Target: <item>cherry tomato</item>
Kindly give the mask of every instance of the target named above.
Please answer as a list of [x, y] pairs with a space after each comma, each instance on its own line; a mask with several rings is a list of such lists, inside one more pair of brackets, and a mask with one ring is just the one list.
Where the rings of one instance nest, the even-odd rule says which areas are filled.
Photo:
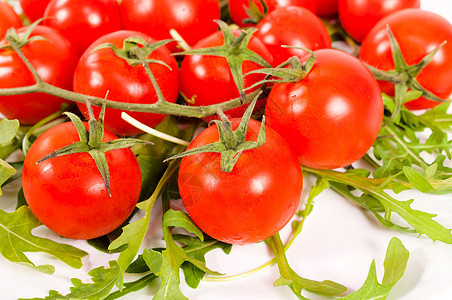
[[[452, 43], [452, 26], [447, 20], [437, 14], [419, 9], [406, 9], [394, 13], [380, 20], [370, 32], [364, 40], [362, 44], [359, 57], [362, 61], [381, 70], [393, 70], [394, 66], [389, 39], [387, 32], [387, 26], [389, 26], [400, 46], [403, 55], [408, 65], [416, 64], [424, 57], [443, 42], [448, 41], [436, 54], [433, 59], [416, 77], [417, 81], [426, 89], [433, 93], [441, 99], [447, 99], [452, 93]], [[429, 100], [422, 97], [404, 104], [409, 109], [425, 109], [438, 105], [440, 102]], [[382, 91], [390, 95], [394, 95], [394, 89], [393, 84], [386, 82], [379, 82]]]
[[31, 22], [33, 22], [43, 17], [44, 15], [45, 10], [50, 1], [51, 0], [19, 0], [22, 9], [24, 13]]
[[[292, 217], [297, 210], [300, 200], [303, 183], [301, 168], [294, 154], [282, 137], [266, 125], [266, 143], [257, 149], [243, 151], [231, 173], [220, 171], [220, 153], [203, 153], [185, 157], [182, 159], [179, 171], [179, 191], [184, 205], [190, 217], [203, 232], [216, 239], [233, 244], [244, 244], [262, 241], [278, 232]], [[193, 140], [188, 149], [219, 141], [217, 124], [204, 130]], [[255, 120], [250, 120], [246, 141], [256, 141], [261, 123]], [[237, 128], [239, 120], [231, 120], [233, 129]]]
[[385, 16], [397, 11], [408, 8], [420, 8], [420, 0], [363, 0], [339, 0], [338, 5], [338, 12], [341, 23], [347, 33], [357, 41], [361, 43], [367, 34], [379, 20]]
[[[35, 216], [45, 225], [56, 233], [64, 237], [75, 239], [92, 239], [110, 233], [124, 222], [133, 210], [139, 197], [141, 186], [141, 172], [136, 158], [130, 149], [122, 149], [109, 151], [105, 153], [109, 168], [111, 197], [109, 195], [102, 177], [92, 157], [87, 153], [81, 153], [71, 154], [49, 159], [37, 164], [37, 161], [52, 152], [63, 147], [80, 141], [79, 136], [72, 122], [68, 122], [53, 127], [41, 135], [32, 145], [24, 161], [22, 181], [24, 194], [28, 205]], [[105, 131], [103, 142], [117, 139], [112, 133]]]
[[283, 7], [277, 9], [270, 13], [259, 22], [257, 26], [258, 30], [255, 34], [265, 45], [272, 54], [274, 61], [274, 66], [278, 65], [285, 61], [292, 56], [301, 56], [306, 54], [304, 50], [283, 48], [282, 49], [281, 45], [300, 47], [306, 48], [310, 50], [314, 50], [326, 48], [331, 48], [331, 39], [325, 26], [319, 18], [310, 11], [301, 7]]
[[[71, 90], [72, 86], [72, 78], [75, 67], [77, 63], [77, 54], [70, 42], [55, 29], [45, 26], [38, 25], [33, 31], [30, 37], [37, 36], [45, 37], [45, 40], [33, 40], [20, 49], [43, 80], [58, 87]], [[62, 103], [67, 102], [66, 100], [56, 97], [41, 93], [35, 93], [10, 96], [0, 96], [0, 112], [9, 119], [18, 119], [21, 124], [28, 125], [35, 123], [60, 109]], [[0, 50], [0, 88], [9, 88], [27, 86], [35, 84], [35, 80], [32, 74], [14, 50], [6, 50]], [[18, 30], [20, 37], [28, 27], [23, 27]], [[9, 44], [5, 39], [0, 42], [0, 45], [4, 45]]]
[[[250, 0], [230, 0], [228, 1], [230, 15], [234, 23], [242, 27], [249, 26], [251, 25], [243, 23], [243, 19], [249, 18], [249, 17], [245, 9], [245, 7], [249, 9]], [[265, 0], [265, 5], [266, 3], [268, 9], [268, 13], [273, 12], [277, 7], [297, 6], [304, 7], [308, 9], [313, 12], [315, 12], [317, 4], [317, 0]], [[261, 12], [263, 11], [262, 6], [260, 0], [252, 0], [258, 7]]]
[[377, 82], [368, 69], [356, 58], [342, 51], [330, 49], [315, 50], [316, 60], [312, 69], [304, 79], [294, 83], [275, 84], [268, 97], [265, 113], [269, 125], [283, 136], [293, 148], [302, 165], [318, 169], [333, 169], [347, 166], [359, 159], [369, 150], [376, 138], [382, 123], [383, 113], [383, 105], [381, 93]]
[[317, 7], [315, 13], [320, 17], [331, 17], [338, 13], [338, 0], [317, 0]]
[[59, 30], [62, 34], [72, 42], [80, 54], [84, 52], [92, 42], [104, 35], [122, 29], [121, 21], [120, 19], [118, 2], [115, 0], [51, 0], [46, 9], [44, 24]]
[[[123, 0], [120, 4], [120, 11], [123, 24], [125, 29], [142, 31], [158, 40], [167, 39], [171, 39], [170, 29], [175, 29], [191, 47], [201, 39], [215, 32], [218, 27], [214, 20], [220, 19], [220, 9], [218, 0]], [[167, 46], [173, 52], [178, 51], [177, 44], [174, 42]]]
[[[220, 103], [239, 97], [240, 95], [232, 76], [227, 60], [223, 57], [206, 55], [187, 55], [183, 60], [180, 71], [181, 92], [188, 98], [195, 101], [189, 105], [203, 106]], [[213, 47], [224, 45], [224, 37], [223, 32], [219, 31], [203, 39], [196, 44], [193, 49]], [[248, 44], [248, 48], [258, 54], [270, 64], [273, 58], [266, 48], [259, 39], [253, 36]], [[247, 87], [265, 78], [263, 74], [252, 74], [244, 77], [244, 86]], [[263, 68], [259, 64], [244, 60], [242, 66], [242, 72], [245, 74], [253, 70]], [[229, 110], [225, 113], [231, 117], [241, 117], [248, 106], [244, 105], [237, 108]], [[238, 37], [240, 30], [233, 30], [233, 34]], [[212, 118], [205, 118], [206, 121]]]
[[4, 1], [0, 1], [0, 39], [4, 37], [6, 33], [7, 30], [12, 27], [17, 28], [21, 27], [22, 26], [22, 22], [20, 18], [14, 10], [8, 3]]
[[[141, 37], [147, 41], [155, 42], [156, 41], [145, 34], [134, 31], [123, 30], [105, 35], [94, 42], [86, 51], [80, 59], [75, 71], [73, 85], [74, 91], [84, 94], [104, 98], [108, 91], [108, 99], [128, 103], [155, 103], [158, 99], [154, 88], [143, 66], [131, 66], [124, 60], [115, 55], [112, 49], [107, 48], [91, 51], [100, 44], [110, 43], [119, 48], [123, 47], [124, 40], [133, 36]], [[166, 100], [174, 103], [178, 96], [178, 64], [167, 48], [163, 46], [152, 52], [147, 58], [163, 61], [171, 68], [155, 63], [149, 65]], [[121, 110], [107, 108], [105, 116], [105, 129], [119, 135], [132, 135], [141, 133], [142, 131], [125, 122], [121, 118]], [[128, 112], [128, 114], [149, 126], [154, 127], [164, 119], [165, 115], [150, 113]], [[77, 103], [79, 108], [86, 118], [88, 118], [88, 111], [85, 105]], [[101, 107], [93, 107], [93, 111], [98, 115]]]

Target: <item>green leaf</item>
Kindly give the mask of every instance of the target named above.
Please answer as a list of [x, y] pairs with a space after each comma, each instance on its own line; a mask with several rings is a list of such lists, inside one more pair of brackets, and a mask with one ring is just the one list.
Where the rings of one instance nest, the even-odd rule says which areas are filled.
[[[206, 273], [214, 275], [222, 275], [207, 268], [204, 261], [192, 256], [189, 256], [185, 249], [175, 243], [171, 231], [173, 226], [177, 226], [185, 229], [190, 232], [195, 234], [200, 240], [203, 239], [203, 234], [189, 218], [185, 213], [170, 209], [164, 214], [162, 223], [163, 233], [167, 248], [162, 251], [163, 260], [159, 271], [155, 274], [162, 278], [162, 283], [154, 298], [155, 299], [187, 299], [182, 293], [180, 289], [180, 277], [179, 270], [184, 262], [187, 262], [193, 265], [197, 268]], [[155, 257], [155, 252], [151, 255]]]
[[160, 270], [162, 266], [163, 262], [163, 256], [161, 252], [153, 250], [147, 249], [146, 248], [143, 252], [142, 256], [146, 264], [151, 272], [157, 274]]
[[[202, 241], [195, 237], [184, 235], [173, 235], [173, 239], [184, 245], [183, 248], [185, 252], [189, 257], [194, 259], [204, 264], [206, 263], [205, 256], [208, 252], [214, 249], [220, 248], [227, 254], [229, 254], [233, 246], [213, 239]], [[201, 269], [197, 267], [191, 262], [187, 261], [182, 264], [182, 270], [183, 270], [186, 283], [192, 288], [197, 288], [201, 280], [204, 276], [206, 272]]]
[[[185, 213], [181, 211], [177, 211], [170, 209], [165, 213], [162, 226], [164, 228], [172, 227], [176, 227], [183, 228], [192, 233], [196, 235], [201, 241], [204, 240], [203, 232], [197, 227]], [[164, 234], [165, 236], [165, 231]]]
[[85, 256], [87, 253], [72, 246], [55, 242], [45, 238], [37, 237], [31, 234], [32, 229], [42, 225], [31, 212], [27, 206], [22, 206], [14, 212], [10, 213], [0, 210], [0, 240], [3, 240], [0, 244], [0, 251], [3, 256], [10, 261], [30, 266], [42, 272], [49, 273], [55, 272], [53, 266], [47, 265], [36, 266], [29, 260], [25, 254], [27, 252], [43, 252], [51, 255], [72, 267], [79, 268], [82, 266], [81, 258]]
[[148, 228], [150, 219], [147, 213], [144, 217], [134, 222], [123, 227], [123, 231], [121, 235], [111, 243], [108, 249], [112, 252], [121, 252], [117, 260], [119, 265], [121, 269], [125, 271], [137, 254]]
[[13, 140], [17, 134], [19, 130], [20, 124], [18, 120], [14, 120], [0, 119], [0, 144], [5, 144]]
[[136, 281], [124, 283], [124, 287], [122, 291], [117, 291], [107, 296], [104, 300], [112, 300], [120, 298], [130, 293], [138, 291], [145, 288], [153, 281], [158, 277], [153, 274], [149, 274], [145, 276], [144, 276], [137, 280]]
[[15, 137], [18, 135], [20, 126], [19, 121], [15, 120], [0, 119], [0, 159], [5, 159], [9, 157], [12, 153], [20, 147], [20, 139]]
[[366, 281], [360, 289], [353, 293], [341, 299], [348, 300], [384, 299], [388, 296], [393, 287], [403, 275], [405, 271], [409, 257], [409, 253], [400, 241], [400, 240], [395, 237], [391, 239], [391, 240], [388, 246], [384, 263], [385, 272], [381, 285], [378, 281], [376, 272], [375, 259], [372, 263]]
[[391, 240], [388, 246], [384, 263], [385, 272], [382, 284], [386, 286], [395, 284], [403, 275], [405, 271], [408, 261], [409, 257], [409, 253], [402, 243], [398, 238], [394, 237]]
[[404, 167], [403, 168], [403, 172], [405, 176], [406, 176], [408, 180], [415, 188], [424, 193], [426, 193], [431, 192], [435, 190], [431, 183], [421, 174], [413, 168], [411, 167], [406, 166]]
[[[452, 237], [451, 230], [432, 219], [437, 215], [417, 210], [411, 208], [411, 204], [414, 200], [401, 201], [394, 198], [384, 191], [384, 187], [389, 185], [381, 179], [363, 177], [357, 177], [355, 173], [341, 172], [333, 170], [318, 170], [304, 167], [305, 171], [316, 174], [325, 178], [330, 181], [345, 185], [347, 189], [352, 188], [360, 190], [364, 196], [357, 197], [349, 193], [345, 192], [344, 188], [336, 190], [343, 195], [359, 204], [363, 207], [372, 211], [379, 221], [385, 226], [396, 229], [406, 229], [392, 223], [392, 214], [396, 213], [404, 220], [420, 235], [424, 234], [434, 241], [439, 240], [445, 243], [452, 244]], [[372, 203], [379, 202], [384, 209], [384, 216], [379, 216], [380, 210], [372, 210], [362, 199], [371, 199]]]
[[164, 174], [161, 178], [153, 194], [148, 200], [138, 203], [137, 207], [147, 212], [144, 217], [132, 223], [125, 226], [121, 235], [109, 245], [109, 250], [113, 252], [121, 252], [117, 260], [120, 267], [124, 272], [132, 262], [136, 256], [144, 239], [146, 233], [149, 226], [151, 212], [154, 204], [157, 199], [166, 185], [171, 179], [178, 169], [178, 163], [171, 163]]
[[[53, 290], [49, 292], [49, 296], [43, 298], [44, 300], [63, 299], [80, 299], [95, 300], [102, 299], [107, 296], [114, 286], [122, 286], [122, 272], [116, 261], [109, 261], [109, 268], [101, 267], [93, 269], [88, 273], [92, 278], [92, 283], [83, 283], [80, 279], [72, 278], [71, 281], [73, 285], [70, 289], [70, 293], [64, 296]], [[41, 298], [33, 298], [36, 299], [41, 299]]]
[[[10, 177], [16, 173], [16, 171], [11, 165], [4, 161], [5, 160], [0, 159], [0, 187], [7, 181]], [[0, 197], [2, 194], [1, 187], [0, 190]]]

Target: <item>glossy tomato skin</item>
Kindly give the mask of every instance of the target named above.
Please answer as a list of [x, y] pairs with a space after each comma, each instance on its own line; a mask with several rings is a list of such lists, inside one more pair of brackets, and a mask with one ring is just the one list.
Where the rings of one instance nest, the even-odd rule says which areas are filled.
[[[241, 27], [250, 26], [250, 24], [243, 23], [243, 19], [249, 18], [249, 17], [244, 7], [249, 8], [250, 0], [229, 0], [228, 2], [230, 15], [235, 24], [239, 25]], [[304, 7], [310, 11], [315, 12], [317, 5], [317, 0], [268, 0], [264, 1], [267, 6], [268, 12], [269, 13], [273, 11], [278, 7], [297, 6]], [[259, 8], [261, 12], [263, 11], [262, 6], [260, 0], [252, 0]]]
[[43, 17], [44, 15], [45, 10], [50, 1], [51, 0], [19, 0], [22, 9], [24, 13], [31, 22], [33, 22]]
[[[158, 40], [171, 39], [170, 29], [175, 29], [191, 47], [201, 39], [215, 32], [218, 27], [214, 20], [220, 19], [220, 9], [218, 0], [123, 0], [120, 4], [120, 12], [123, 25], [125, 29], [141, 31], [149, 35]], [[168, 48], [173, 52], [179, 51], [175, 42], [168, 44]]]
[[[41, 36], [48, 40], [33, 40], [21, 49], [22, 52], [44, 81], [61, 88], [71, 90], [72, 86], [72, 78], [75, 67], [77, 63], [77, 54], [70, 42], [55, 29], [45, 26], [38, 25], [33, 31], [31, 36]], [[0, 96], [0, 112], [9, 119], [18, 119], [23, 125], [30, 125], [35, 123], [60, 109], [62, 103], [69, 102], [63, 99], [42, 93], [34, 93], [10, 96]], [[0, 50], [0, 88], [10, 88], [33, 85], [35, 81], [32, 74], [14, 50]], [[28, 27], [23, 27], [18, 30], [18, 34], [22, 34]], [[9, 43], [4, 39], [0, 43], [2, 45]]]
[[412, 8], [420, 8], [420, 0], [363, 0], [339, 0], [338, 5], [338, 14], [342, 25], [348, 34], [353, 37], [356, 41], [361, 42], [372, 28], [374, 27], [376, 23], [384, 17], [392, 13], [403, 9]]
[[[155, 103], [158, 99], [154, 88], [143, 66], [139, 65], [134, 67], [130, 65], [124, 60], [116, 56], [112, 50], [108, 48], [91, 51], [100, 44], [110, 43], [119, 48], [123, 48], [123, 40], [133, 36], [141, 37], [147, 41], [156, 41], [145, 34], [135, 31], [121, 30], [104, 36], [95, 41], [86, 51], [80, 59], [75, 71], [73, 85], [74, 91], [84, 94], [104, 98], [108, 91], [108, 99], [128, 103]], [[152, 52], [147, 58], [163, 61], [171, 68], [155, 63], [149, 65], [166, 100], [173, 103], [177, 100], [179, 87], [178, 80], [178, 64], [167, 48], [163, 46]], [[121, 110], [107, 108], [105, 116], [105, 128], [117, 135], [133, 135], [141, 133], [142, 131], [125, 122], [121, 117]], [[165, 115], [160, 114], [136, 112], [127, 112], [128, 114], [149, 126], [154, 127], [164, 119]], [[85, 104], [77, 103], [80, 110], [87, 119], [88, 111]], [[100, 107], [92, 107], [96, 117], [100, 112]]]
[[[67, 122], [53, 127], [40, 136], [32, 145], [24, 161], [22, 181], [24, 194], [28, 205], [35, 216], [45, 225], [56, 233], [64, 237], [75, 239], [92, 239], [110, 233], [124, 222], [133, 210], [139, 197], [141, 185], [141, 175], [139, 166], [135, 157], [130, 149], [113, 150], [105, 153], [109, 167], [110, 179], [111, 197], [109, 196], [102, 178], [91, 156], [87, 153], [77, 153], [49, 159], [37, 164], [36, 162], [49, 153], [80, 140], [77, 132], [72, 122]], [[104, 141], [109, 141], [117, 138], [112, 133], [105, 132]]]
[[320, 17], [331, 17], [337, 14], [338, 10], [338, 0], [317, 0], [317, 5], [315, 13]]
[[[178, 181], [181, 198], [187, 211], [191, 218], [202, 231], [214, 238], [230, 244], [245, 244], [259, 242], [277, 233], [292, 217], [297, 210], [300, 200], [303, 183], [301, 168], [295, 156], [284, 140], [273, 130], [266, 125], [266, 141], [264, 145], [256, 149], [244, 151], [238, 160], [231, 173], [227, 173], [220, 170], [220, 153], [205, 153], [184, 157], [181, 162]], [[193, 140], [188, 149], [219, 141], [217, 125], [213, 125], [202, 132]], [[261, 123], [251, 119], [246, 140], [256, 141]], [[232, 123], [234, 130], [238, 125], [240, 120], [234, 119]]]
[[[408, 65], [416, 64], [426, 55], [443, 42], [448, 41], [438, 52], [433, 59], [421, 72], [416, 78], [423, 87], [442, 99], [447, 99], [452, 93], [452, 43], [452, 26], [447, 20], [437, 14], [419, 9], [408, 9], [396, 12], [380, 20], [365, 38], [362, 44], [359, 57], [362, 61], [381, 70], [394, 70], [394, 64], [391, 52], [389, 38], [387, 34], [387, 26], [389, 26], [400, 46], [403, 55]], [[413, 110], [431, 108], [441, 103], [421, 97], [405, 103], [406, 108]], [[394, 88], [393, 84], [386, 82], [380, 82], [381, 91], [390, 95], [394, 95]]]
[[307, 54], [304, 50], [283, 48], [282, 49], [281, 45], [293, 46], [306, 48], [310, 50], [314, 50], [327, 48], [331, 48], [331, 39], [325, 26], [317, 16], [307, 9], [300, 7], [281, 7], [270, 13], [259, 22], [256, 27], [258, 30], [255, 34], [266, 46], [273, 56], [273, 65], [277, 66], [293, 56], [297, 56], [301, 57]]
[[[194, 99], [194, 103], [188, 103], [191, 105], [202, 106], [221, 103], [239, 97], [239, 93], [232, 76], [227, 60], [223, 57], [204, 55], [186, 55], [183, 60], [180, 71], [180, 76], [181, 92], [190, 99]], [[220, 46], [224, 44], [224, 37], [223, 32], [219, 31], [203, 39], [196, 44], [193, 49], [212, 47]], [[248, 48], [258, 54], [264, 59], [271, 64], [272, 60], [272, 56], [259, 39], [253, 36], [248, 44]], [[247, 87], [263, 79], [266, 75], [258, 74], [252, 74], [244, 77], [244, 86]], [[244, 105], [224, 112], [228, 117], [241, 117], [248, 106]], [[242, 65], [242, 72], [245, 74], [253, 70], [263, 68], [259, 64], [245, 60]], [[238, 37], [240, 30], [233, 30], [233, 34]], [[256, 90], [252, 88], [249, 92]], [[206, 121], [212, 118], [205, 118]]]
[[20, 18], [16, 12], [14, 10], [8, 3], [4, 1], [0, 1], [0, 39], [4, 37], [6, 33], [7, 30], [12, 27], [17, 28], [21, 27], [22, 26], [22, 22]]
[[90, 44], [103, 35], [122, 29], [118, 3], [116, 0], [51, 0], [45, 11], [45, 17], [44, 24], [58, 30], [67, 38], [71, 41], [81, 55], [87, 49]]
[[333, 169], [347, 166], [361, 158], [371, 147], [377, 136], [382, 123], [383, 113], [383, 105], [381, 93], [377, 82], [368, 69], [356, 58], [342, 51], [330, 49], [315, 50], [316, 60], [314, 66], [305, 79], [295, 83], [275, 84], [268, 97], [265, 113], [267, 120], [267, 124], [281, 134], [293, 148], [301, 164], [308, 167], [319, 169]]

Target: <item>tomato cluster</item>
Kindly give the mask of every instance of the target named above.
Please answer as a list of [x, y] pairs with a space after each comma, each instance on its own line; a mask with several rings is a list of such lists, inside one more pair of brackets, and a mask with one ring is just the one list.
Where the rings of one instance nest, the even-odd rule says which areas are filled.
[[[85, 97], [106, 98], [116, 102], [116, 108], [106, 107], [104, 120], [100, 108], [78, 102], [72, 109], [87, 119], [100, 118], [99, 123], [105, 124], [105, 142], [112, 141], [118, 136], [135, 136], [144, 132], [120, 118], [123, 111], [150, 127], [156, 127], [165, 117], [165, 107], [178, 107], [174, 114], [181, 115], [185, 106], [176, 104], [182, 102], [192, 107], [218, 106], [237, 98], [241, 104], [225, 111], [217, 109], [219, 116], [200, 116], [206, 121], [215, 120], [188, 147], [189, 152], [199, 147], [218, 150], [183, 156], [179, 171], [180, 196], [190, 217], [207, 234], [224, 242], [242, 244], [261, 241], [278, 232], [292, 217], [298, 208], [303, 184], [302, 166], [319, 169], [344, 168], [357, 161], [370, 150], [382, 125], [384, 110], [382, 92], [392, 95], [399, 80], [389, 82], [377, 81], [367, 66], [384, 71], [399, 70], [436, 97], [446, 99], [452, 92], [452, 25], [438, 15], [420, 10], [418, 1], [332, 0], [228, 0], [228, 16], [222, 16], [219, 0], [49, 0], [20, 0], [22, 11], [30, 23], [43, 17], [40, 23], [23, 26], [20, 18], [6, 2], [0, 1], [0, 77], [0, 89], [12, 89], [31, 86], [53, 88], [34, 92], [26, 89], [0, 97], [0, 113], [10, 119], [17, 119], [24, 125], [32, 125], [59, 109], [62, 103], [72, 103], [58, 91], [69, 91]], [[109, 233], [127, 219], [137, 202], [141, 185], [140, 168], [130, 149], [112, 150], [105, 153], [109, 171], [106, 179], [93, 154], [83, 153], [102, 147], [87, 141], [88, 150], [51, 158], [41, 162], [42, 158], [69, 145], [79, 143], [84, 139], [71, 122], [52, 127], [35, 141], [26, 156], [23, 171], [23, 188], [28, 204], [37, 217], [52, 230], [66, 237], [88, 239]], [[341, 26], [342, 31], [361, 45], [359, 57], [334, 48], [331, 36], [333, 26]], [[410, 77], [411, 68], [394, 65], [393, 56], [396, 43], [408, 66], [416, 65], [444, 41], [448, 41], [418, 74]], [[262, 92], [255, 108], [255, 119], [249, 121], [246, 134], [238, 138], [252, 93], [258, 90]], [[426, 96], [406, 103], [408, 109], [429, 108], [439, 103]], [[265, 131], [265, 142], [261, 144], [254, 142], [262, 137], [261, 131]], [[389, 39], [388, 26], [398, 43]], [[141, 111], [128, 110], [141, 104]], [[5, 31], [11, 27], [18, 28], [14, 33]], [[257, 143], [259, 147], [247, 148], [250, 143]], [[154, 110], [146, 110], [146, 105], [153, 105]], [[223, 164], [234, 161], [232, 168]]]

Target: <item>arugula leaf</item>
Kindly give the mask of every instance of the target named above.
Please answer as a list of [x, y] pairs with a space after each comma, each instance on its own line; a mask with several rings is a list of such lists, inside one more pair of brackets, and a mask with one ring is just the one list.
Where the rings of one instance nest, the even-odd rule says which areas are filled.
[[[203, 234], [189, 218], [186, 214], [180, 211], [175, 211], [170, 209], [163, 215], [163, 233], [167, 248], [161, 252], [152, 250], [143, 252], [143, 257], [151, 270], [158, 276], [162, 278], [162, 283], [159, 289], [153, 299], [187, 299], [182, 293], [180, 289], [180, 275], [179, 270], [184, 262], [188, 262], [205, 273], [213, 275], [221, 275], [220, 273], [212, 271], [206, 267], [204, 261], [188, 255], [184, 248], [175, 243], [172, 233], [172, 228], [176, 226], [185, 229], [189, 232], [195, 234], [200, 241], [204, 240]], [[193, 280], [198, 280], [198, 277]]]
[[265, 241], [270, 247], [274, 253], [276, 258], [281, 277], [273, 283], [274, 286], [278, 286], [287, 285], [299, 299], [306, 299], [301, 294], [302, 290], [305, 289], [314, 292], [332, 296], [332, 295], [336, 295], [346, 291], [347, 289], [343, 286], [335, 282], [329, 280], [325, 280], [321, 282], [303, 278], [300, 276], [290, 267], [285, 254], [284, 246], [278, 233], [266, 240]]
[[1, 197], [2, 193], [1, 187], [10, 177], [16, 173], [16, 171], [11, 165], [4, 161], [5, 160], [0, 159], [0, 195]]
[[394, 237], [391, 240], [388, 246], [384, 263], [385, 273], [381, 284], [378, 282], [375, 264], [375, 260], [373, 260], [366, 280], [361, 288], [348, 296], [340, 299], [351, 300], [382, 299], [380, 300], [386, 299], [393, 287], [404, 274], [408, 261], [409, 253], [398, 238]]
[[5, 144], [13, 140], [14, 138], [17, 134], [19, 130], [20, 126], [20, 124], [18, 120], [14, 120], [0, 119], [0, 144]]
[[0, 159], [5, 159], [18, 148], [20, 144], [19, 139], [15, 138], [19, 131], [20, 125], [18, 120], [14, 120], [0, 119]]
[[[360, 197], [351, 196], [351, 193], [346, 193], [344, 188], [341, 189], [343, 195], [349, 198], [359, 204], [364, 208], [369, 209], [376, 215], [381, 224], [390, 228], [406, 230], [405, 228], [396, 225], [390, 220], [393, 212], [397, 214], [409, 224], [420, 235], [424, 234], [434, 241], [439, 240], [445, 243], [452, 244], [452, 237], [451, 230], [431, 219], [437, 215], [412, 209], [410, 205], [414, 200], [401, 201], [395, 199], [383, 190], [389, 184], [379, 179], [370, 178], [363, 176], [358, 176], [356, 170], [352, 171], [341, 172], [333, 170], [318, 170], [304, 167], [305, 171], [324, 177], [327, 180], [341, 184], [346, 185], [348, 189], [358, 189], [364, 194]], [[384, 212], [384, 216], [379, 216], [382, 208]], [[374, 208], [368, 205], [370, 202]]]
[[[415, 115], [404, 107], [395, 123], [387, 123], [381, 128], [379, 138], [374, 142], [373, 153], [376, 161], [368, 155], [364, 158], [377, 169], [372, 173], [374, 178], [386, 179], [391, 182], [390, 186], [396, 193], [406, 189], [411, 189], [415, 188], [425, 193], [431, 193], [442, 194], [452, 192], [452, 183], [450, 179], [452, 172], [452, 168], [445, 165], [446, 159], [452, 159], [452, 143], [446, 131], [452, 129], [452, 117], [447, 113], [450, 103], [444, 103], [420, 115]], [[384, 99], [392, 99], [386, 95]]]
[[138, 280], [132, 282], [128, 282], [124, 283], [124, 287], [122, 291], [118, 291], [114, 292], [107, 296], [104, 300], [110, 300], [117, 299], [126, 295], [130, 293], [138, 291], [146, 287], [153, 281], [158, 277], [151, 273], [138, 279]]
[[[214, 239], [205, 240], [203, 241], [197, 238], [185, 235], [173, 235], [174, 240], [175, 240], [183, 245], [183, 248], [188, 257], [192, 258], [205, 264], [205, 255], [210, 251], [218, 248], [222, 249], [224, 253], [229, 254], [232, 248], [232, 244], [227, 244]], [[199, 268], [189, 261], [187, 261], [182, 264], [182, 268], [184, 272], [186, 281], [188, 285], [192, 288], [197, 288], [201, 280], [204, 276], [206, 272]]]
[[10, 261], [30, 266], [39, 271], [50, 274], [54, 272], [54, 267], [50, 265], [44, 265], [36, 266], [26, 257], [25, 252], [44, 252], [51, 255], [72, 267], [79, 268], [82, 266], [81, 258], [85, 256], [87, 253], [69, 245], [58, 243], [48, 239], [35, 236], [31, 234], [32, 229], [42, 225], [32, 213], [27, 206], [22, 206], [14, 212], [10, 213], [0, 210], [0, 240], [3, 240], [0, 244], [0, 251], [3, 256]]
[[155, 202], [158, 198], [162, 190], [167, 183], [176, 172], [178, 169], [178, 161], [174, 161], [170, 165], [160, 180], [153, 194], [148, 200], [138, 203], [137, 207], [147, 212], [144, 217], [130, 224], [126, 225], [123, 229], [123, 233], [109, 245], [109, 250], [113, 252], [121, 252], [118, 258], [118, 262], [121, 269], [125, 271], [137, 254], [143, 241], [149, 225], [151, 212]]
[[[92, 278], [92, 283], [82, 283], [81, 279], [74, 278], [70, 280], [74, 286], [70, 288], [70, 293], [64, 296], [53, 290], [49, 291], [49, 296], [45, 297], [44, 300], [63, 299], [80, 299], [95, 300], [102, 299], [108, 295], [108, 294], [114, 286], [122, 287], [122, 272], [116, 261], [109, 261], [109, 268], [101, 267], [93, 269], [88, 273]], [[40, 300], [41, 298], [33, 298], [33, 300]]]

